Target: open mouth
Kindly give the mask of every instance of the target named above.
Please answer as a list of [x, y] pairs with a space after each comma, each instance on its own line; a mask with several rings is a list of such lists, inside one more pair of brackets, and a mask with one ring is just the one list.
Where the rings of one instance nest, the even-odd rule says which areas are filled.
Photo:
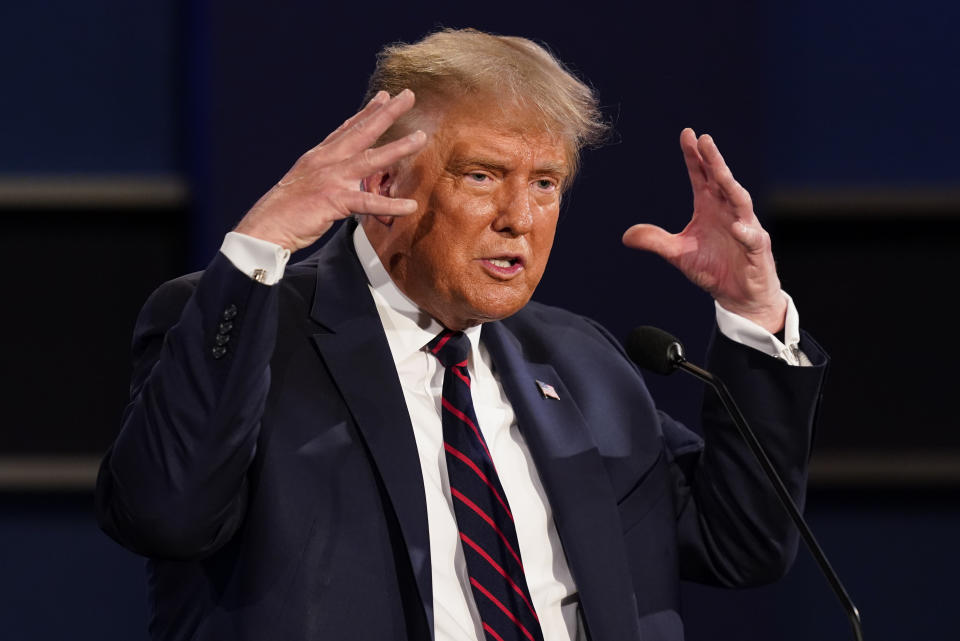
[[523, 259], [518, 256], [501, 256], [499, 257], [482, 259], [482, 263], [486, 266], [487, 270], [498, 276], [512, 276], [518, 273], [523, 269], [524, 263]]

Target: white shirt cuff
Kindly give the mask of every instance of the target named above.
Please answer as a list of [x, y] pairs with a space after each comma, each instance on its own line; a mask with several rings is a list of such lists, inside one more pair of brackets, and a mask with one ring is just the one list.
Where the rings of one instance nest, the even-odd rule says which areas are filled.
[[787, 302], [787, 309], [784, 330], [784, 339], [783, 343], [773, 334], [755, 323], [741, 316], [728, 311], [715, 301], [717, 322], [720, 332], [732, 340], [752, 348], [796, 366], [812, 366], [811, 360], [799, 349], [800, 336], [798, 312], [792, 299], [787, 293], [783, 292]]
[[290, 256], [290, 251], [274, 243], [236, 232], [230, 232], [226, 235], [220, 250], [230, 261], [235, 267], [255, 280], [266, 285], [273, 285], [281, 279]]

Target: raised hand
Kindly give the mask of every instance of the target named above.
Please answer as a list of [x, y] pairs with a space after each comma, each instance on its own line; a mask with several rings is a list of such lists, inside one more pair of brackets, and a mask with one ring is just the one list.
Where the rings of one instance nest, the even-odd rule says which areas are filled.
[[371, 147], [396, 120], [414, 105], [414, 94], [409, 90], [404, 90], [391, 99], [386, 92], [379, 92], [367, 106], [346, 121], [317, 146], [303, 154], [281, 180], [257, 201], [236, 227], [235, 231], [278, 244], [292, 251], [309, 246], [327, 231], [335, 221], [349, 216], [353, 213], [398, 216], [414, 213], [417, 207], [416, 200], [395, 198], [363, 191], [360, 186], [362, 179], [389, 167], [400, 160], [421, 150], [426, 142], [426, 135], [419, 130], [380, 147]]
[[690, 280], [709, 293], [726, 309], [747, 318], [774, 333], [782, 330], [786, 309], [786, 300], [782, 293], [773, 258], [769, 236], [755, 216], [750, 195], [734, 178], [710, 135], [697, 136], [691, 128], [681, 132], [680, 141], [694, 196], [694, 210], [691, 220], [679, 234], [672, 234], [655, 225], [639, 224], [630, 227], [623, 236], [624, 245], [656, 253], [676, 267]]

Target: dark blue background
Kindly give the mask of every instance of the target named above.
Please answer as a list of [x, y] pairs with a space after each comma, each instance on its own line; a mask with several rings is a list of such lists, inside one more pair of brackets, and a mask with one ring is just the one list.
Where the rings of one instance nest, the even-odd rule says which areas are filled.
[[[436, 26], [469, 26], [542, 40], [596, 87], [618, 134], [609, 145], [586, 153], [583, 171], [565, 204], [554, 255], [537, 298], [589, 314], [622, 336], [637, 323], [664, 326], [684, 339], [691, 354], [702, 353], [712, 320], [712, 302], [657, 259], [621, 248], [619, 235], [632, 222], [654, 222], [678, 232], [690, 212], [689, 191], [676, 139], [684, 125], [713, 133], [740, 181], [751, 189], [762, 219], [784, 193], [818, 193], [831, 189], [950, 193], [958, 188], [956, 51], [955, 32], [960, 6], [926, 0], [914, 2], [707, 3], [526, 5], [519, 3], [350, 3], [286, 2], [51, 0], [0, 6], [0, 54], [4, 69], [0, 94], [0, 175], [115, 174], [170, 174], [184, 177], [191, 189], [187, 270], [204, 266], [224, 234], [296, 158], [357, 108], [377, 50], [391, 40], [414, 40]], [[960, 618], [951, 603], [960, 563], [952, 547], [960, 532], [956, 487], [898, 488], [892, 484], [855, 491], [826, 487], [812, 493], [807, 514], [864, 614], [866, 639], [956, 639]], [[0, 639], [145, 639], [146, 610], [141, 562], [96, 531], [89, 494], [0, 494]], [[848, 639], [845, 620], [804, 550], [787, 580], [770, 588], [740, 592], [684, 588], [689, 639]], [[690, 422], [696, 415], [699, 387], [689, 380], [652, 380], [664, 408]], [[796, 301], [836, 335], [856, 335], [863, 330], [862, 300], [828, 317], [810, 299]], [[884, 364], [867, 356], [840, 364], [840, 379]], [[794, 275], [797, 291], [815, 291], [831, 283], [809, 283]], [[909, 446], [910, 425], [893, 425]], [[957, 427], [951, 414], [938, 417], [944, 429]], [[805, 242], [815, 244], [818, 231], [806, 228]], [[933, 301], [926, 316], [945, 316]], [[831, 221], [822, 219], [822, 234], [829, 237]], [[764, 219], [777, 238], [777, 219]], [[892, 221], [909, 225], [910, 211]]]

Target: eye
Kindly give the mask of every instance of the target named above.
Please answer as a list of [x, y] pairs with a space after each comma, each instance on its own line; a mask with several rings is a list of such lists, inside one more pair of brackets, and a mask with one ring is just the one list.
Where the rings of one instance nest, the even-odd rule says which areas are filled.
[[481, 183], [486, 182], [490, 180], [490, 176], [484, 173], [480, 172], [471, 172], [466, 175], [467, 179], [475, 183]]
[[553, 191], [557, 188], [557, 184], [555, 180], [547, 178], [542, 178], [535, 181], [534, 183], [537, 188], [546, 191]]

